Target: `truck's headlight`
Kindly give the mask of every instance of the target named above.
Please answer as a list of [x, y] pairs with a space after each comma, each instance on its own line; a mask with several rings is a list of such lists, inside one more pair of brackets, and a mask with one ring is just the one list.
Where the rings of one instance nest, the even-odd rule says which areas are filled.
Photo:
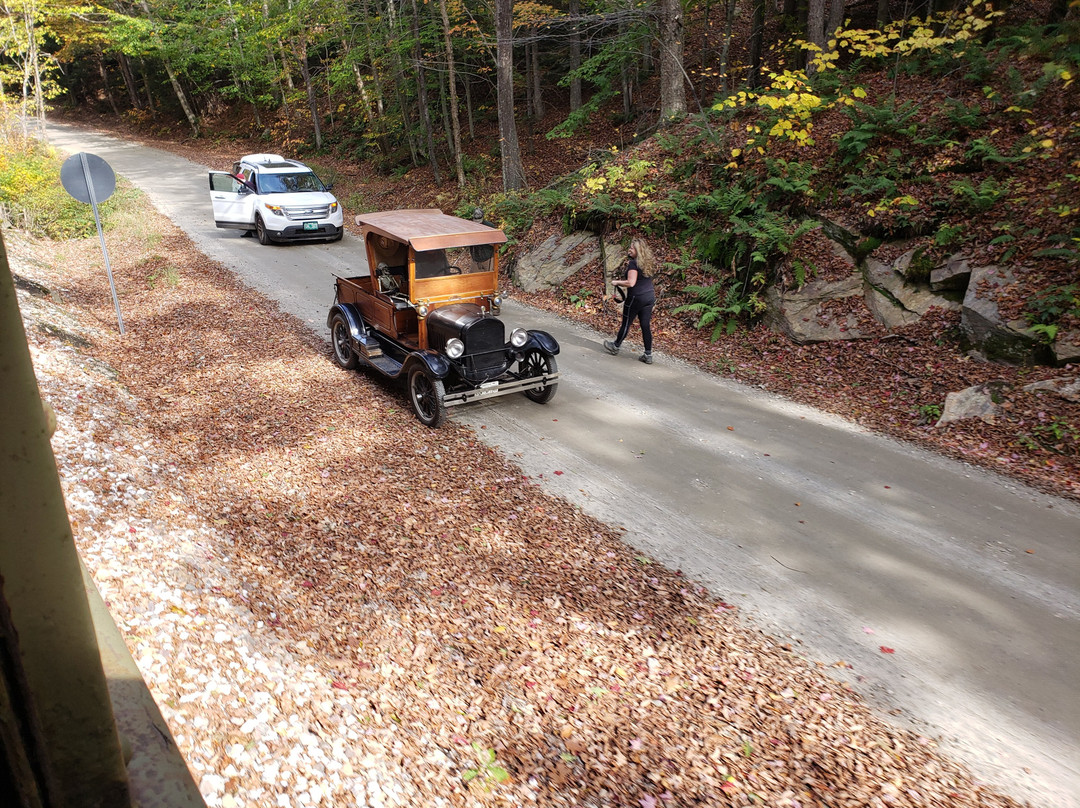
[[452, 338], [446, 343], [445, 350], [448, 356], [453, 359], [458, 359], [463, 355], [465, 348], [464, 344], [460, 339]]
[[426, 318], [429, 310], [426, 304], [420, 304], [416, 309], [418, 317], [422, 318]]
[[500, 313], [502, 300], [500, 295], [496, 294], [491, 300], [491, 310], [492, 314], [498, 315]]
[[512, 332], [510, 336], [511, 345], [516, 348], [521, 348], [528, 342], [528, 334], [526, 330], [520, 328], [516, 328]]

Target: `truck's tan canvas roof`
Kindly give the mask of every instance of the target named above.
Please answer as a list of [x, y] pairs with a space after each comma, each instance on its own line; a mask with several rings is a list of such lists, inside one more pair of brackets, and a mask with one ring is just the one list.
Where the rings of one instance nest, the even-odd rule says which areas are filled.
[[476, 222], [445, 214], [437, 209], [415, 209], [377, 212], [356, 215], [355, 220], [360, 225], [365, 236], [369, 232], [389, 237], [395, 240], [408, 243], [417, 251], [421, 251], [488, 244], [498, 244], [506, 242], [507, 238], [502, 231]]

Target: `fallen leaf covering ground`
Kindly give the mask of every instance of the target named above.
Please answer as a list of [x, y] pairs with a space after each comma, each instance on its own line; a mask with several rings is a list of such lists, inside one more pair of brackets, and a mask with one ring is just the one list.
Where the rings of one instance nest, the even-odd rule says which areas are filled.
[[432, 431], [418, 425], [396, 389], [334, 367], [317, 338], [200, 254], [169, 222], [151, 214], [141, 238], [109, 246], [128, 335], [119, 337], [96, 241], [23, 245], [12, 250], [16, 270], [51, 289], [48, 301], [22, 294], [28, 335], [43, 394], [58, 412], [57, 456], [77, 541], [210, 806], [449, 806], [482, 805], [607, 806], [1016, 806], [937, 752], [933, 742], [879, 720], [841, 680], [755, 628], [723, 600], [624, 546], [615, 530], [550, 496], [461, 426]]

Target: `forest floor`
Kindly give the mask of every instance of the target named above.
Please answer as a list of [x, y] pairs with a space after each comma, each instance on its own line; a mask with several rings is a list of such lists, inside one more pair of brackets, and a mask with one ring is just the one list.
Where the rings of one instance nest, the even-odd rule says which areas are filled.
[[[710, 343], [708, 330], [695, 331], [693, 317], [671, 313], [678, 304], [688, 302], [680, 289], [662, 289], [653, 325], [657, 351], [684, 359], [707, 371], [840, 415], [865, 427], [1024, 482], [1049, 493], [1080, 501], [1080, 400], [1071, 400], [1051, 391], [1024, 389], [1027, 385], [1057, 379], [1063, 386], [1080, 379], [1080, 367], [1017, 367], [989, 363], [967, 353], [961, 345], [960, 312], [942, 312], [879, 339], [797, 345], [761, 326], [743, 329]], [[335, 190], [340, 199], [362, 200], [365, 210], [416, 207], [452, 208], [471, 200], [462, 199], [452, 181], [436, 187], [429, 169], [415, 169], [400, 177], [383, 176], [364, 165], [323, 159], [337, 173]], [[199, 164], [225, 170], [241, 154], [267, 149], [266, 144], [234, 135], [191, 139], [157, 129], [133, 128], [110, 118], [84, 120], [77, 122], [177, 153]], [[532, 294], [511, 288], [507, 290], [516, 299], [613, 334], [618, 325], [618, 309], [601, 301], [603, 281], [597, 268], [570, 279], [560, 291]], [[533, 184], [541, 185], [576, 167], [587, 150], [588, 136], [554, 145], [539, 135], [523, 140]], [[991, 420], [973, 418], [935, 426], [948, 393], [990, 382], [1000, 384], [1000, 413]], [[514, 248], [522, 250], [560, 229], [558, 222], [537, 222]], [[346, 205], [346, 223], [353, 228], [352, 215]]]

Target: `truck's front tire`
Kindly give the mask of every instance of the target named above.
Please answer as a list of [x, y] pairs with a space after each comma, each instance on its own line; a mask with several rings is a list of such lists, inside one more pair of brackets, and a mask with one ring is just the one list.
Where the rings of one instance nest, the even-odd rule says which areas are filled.
[[439, 427], [447, 418], [447, 409], [445, 405], [445, 389], [442, 381], [432, 377], [423, 367], [416, 367], [409, 373], [408, 384], [408, 390], [411, 404], [418, 420], [426, 426], [433, 428]]

